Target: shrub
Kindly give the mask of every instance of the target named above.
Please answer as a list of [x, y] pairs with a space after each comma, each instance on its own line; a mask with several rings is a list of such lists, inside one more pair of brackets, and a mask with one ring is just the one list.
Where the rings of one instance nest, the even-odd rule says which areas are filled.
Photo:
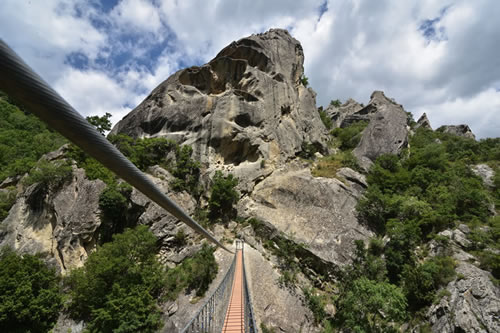
[[344, 182], [345, 180], [337, 176], [337, 173], [341, 167], [347, 167], [355, 170], [359, 170], [360, 168], [357, 160], [351, 152], [339, 152], [339, 153], [324, 157], [319, 160], [315, 167], [311, 170], [311, 174], [315, 177], [337, 178]]
[[364, 277], [354, 280], [351, 288], [345, 291], [339, 296], [337, 306], [338, 312], [335, 318], [339, 327], [347, 328], [356, 332], [397, 332], [398, 324], [402, 323], [406, 317], [406, 309], [407, 303], [404, 295], [400, 288], [388, 283], [372, 281]]
[[305, 141], [303, 141], [301, 145], [301, 150], [297, 155], [300, 157], [308, 160], [316, 158], [315, 157], [315, 153], [318, 152], [318, 151], [315, 145]]
[[17, 192], [15, 187], [11, 186], [12, 187], [8, 187], [5, 189], [0, 189], [0, 222], [4, 220], [8, 215], [10, 209], [13, 205], [15, 203], [16, 199]]
[[238, 183], [238, 179], [231, 174], [224, 176], [221, 171], [216, 171], [216, 172], [212, 180], [211, 194], [209, 200], [209, 210], [211, 217], [227, 219], [231, 217], [233, 213], [233, 205], [236, 204], [239, 199], [239, 194], [235, 188]]
[[200, 165], [197, 161], [193, 160], [191, 157], [193, 151], [190, 146], [185, 145], [181, 147], [177, 147], [176, 152], [176, 163], [172, 170], [172, 174], [176, 179], [171, 183], [173, 190], [178, 191], [185, 190], [195, 196], [199, 196], [200, 192], [199, 187]]
[[0, 182], [10, 176], [22, 175], [30, 170], [43, 155], [58, 148], [67, 142], [62, 136], [48, 128], [45, 124], [32, 114], [22, 110], [16, 105], [3, 93], [0, 99]]
[[100, 133], [104, 135], [105, 132], [111, 130], [112, 124], [110, 120], [109, 119], [113, 116], [109, 113], [105, 113], [105, 115], [100, 117], [98, 116], [92, 116], [86, 117], [87, 121], [95, 127]]
[[9, 249], [3, 249], [0, 253], [0, 332], [47, 332], [53, 327], [58, 317], [62, 304], [62, 296], [59, 289], [59, 280], [54, 270], [47, 267], [39, 257], [25, 254], [21, 256]]
[[131, 186], [125, 183], [123, 183], [118, 185], [114, 184], [107, 187], [99, 196], [99, 206], [101, 213], [101, 221], [99, 241], [102, 243], [110, 241], [115, 233], [122, 233], [126, 227], [133, 227], [132, 225], [128, 225], [127, 220], [129, 201], [132, 190]]
[[89, 332], [156, 332], [161, 325], [161, 313], [156, 302], [165, 284], [165, 272], [156, 257], [156, 237], [150, 232], [146, 226], [139, 226], [134, 229], [128, 229], [122, 234], [113, 235], [113, 241], [105, 244], [95, 252], [91, 254], [83, 267], [73, 270], [67, 280], [70, 290], [71, 299], [69, 309], [71, 316], [76, 319], [85, 319]]
[[303, 291], [306, 303], [308, 307], [311, 311], [313, 313], [314, 319], [317, 324], [321, 323], [327, 316], [324, 310], [326, 303], [323, 297], [317, 294], [317, 291], [312, 288], [304, 288]]
[[217, 263], [213, 254], [215, 249], [209, 246], [205, 243], [200, 251], [196, 253], [193, 257], [185, 259], [183, 262], [176, 267], [167, 271], [166, 284], [166, 296], [168, 299], [175, 300], [180, 292], [187, 287], [190, 290], [195, 290], [197, 296], [202, 297], [208, 289], [210, 284], [217, 275], [218, 267]]
[[451, 257], [434, 257], [417, 266], [413, 265], [405, 265], [402, 274], [403, 289], [406, 295], [409, 304], [412, 310], [417, 310], [432, 303], [436, 296], [436, 292], [440, 287], [445, 285], [453, 279], [455, 275], [455, 263]]
[[342, 103], [341, 102], [339, 99], [335, 99], [337, 100], [332, 100], [330, 101], [330, 105], [336, 107], [340, 107]]
[[354, 149], [358, 145], [362, 135], [363, 131], [368, 124], [369, 123], [364, 121], [360, 121], [350, 125], [349, 127], [343, 128], [336, 128], [331, 131], [331, 134], [339, 140], [339, 148], [342, 150], [347, 150]]
[[308, 78], [308, 77], [303, 74], [300, 80], [300, 81], [302, 84], [303, 85], [306, 87], [309, 85]]
[[321, 106], [319, 109], [318, 107], [318, 112], [323, 123], [328, 130], [332, 128], [333, 124], [332, 120], [328, 115], [323, 109]]
[[47, 189], [56, 190], [72, 177], [72, 167], [68, 163], [64, 161], [60, 161], [50, 162], [42, 158], [30, 172], [28, 176], [23, 180], [24, 185], [28, 186], [35, 183], [39, 183], [39, 184]]

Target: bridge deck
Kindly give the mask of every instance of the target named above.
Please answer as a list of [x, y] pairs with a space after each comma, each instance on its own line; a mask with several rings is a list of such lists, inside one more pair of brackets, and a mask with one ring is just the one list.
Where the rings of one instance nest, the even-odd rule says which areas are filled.
[[234, 333], [238, 332], [243, 333], [244, 331], [244, 306], [243, 283], [242, 250], [238, 250], [236, 256], [237, 256], [232, 289], [231, 296], [223, 327], [222, 333]]

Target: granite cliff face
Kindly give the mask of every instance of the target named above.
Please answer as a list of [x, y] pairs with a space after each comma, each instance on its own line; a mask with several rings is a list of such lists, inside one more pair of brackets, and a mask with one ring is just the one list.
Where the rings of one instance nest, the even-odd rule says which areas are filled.
[[[304, 56], [301, 45], [285, 30], [274, 29], [264, 34], [259, 34], [244, 38], [227, 46], [210, 62], [200, 67], [191, 67], [177, 72], [157, 87], [144, 101], [113, 128], [112, 133], [124, 133], [134, 137], [154, 137], [161, 136], [173, 139], [182, 144], [190, 144], [193, 148], [195, 157], [208, 167], [224, 169], [243, 179], [246, 186], [243, 190], [250, 190], [253, 182], [269, 173], [270, 168], [281, 166], [300, 152], [303, 142], [311, 143], [321, 151], [326, 152], [326, 131], [316, 111], [315, 92], [301, 84]], [[267, 167], [261, 168], [264, 160]]]

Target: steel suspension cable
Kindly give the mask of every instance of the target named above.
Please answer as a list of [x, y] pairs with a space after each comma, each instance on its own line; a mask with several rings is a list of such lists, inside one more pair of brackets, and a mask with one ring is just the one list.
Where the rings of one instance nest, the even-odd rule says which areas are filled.
[[195, 221], [181, 208], [166, 195], [115, 147], [60, 96], [15, 53], [4, 41], [0, 38], [0, 89], [24, 105], [27, 109], [45, 122], [121, 178], [130, 184], [181, 221], [213, 243], [229, 252], [233, 253], [224, 246], [206, 230]]

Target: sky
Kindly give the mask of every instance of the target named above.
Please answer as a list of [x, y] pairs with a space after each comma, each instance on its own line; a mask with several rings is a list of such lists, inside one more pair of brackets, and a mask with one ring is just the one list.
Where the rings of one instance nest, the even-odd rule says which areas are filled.
[[381, 90], [413, 113], [416, 120], [425, 111], [434, 128], [447, 124], [468, 124], [478, 138], [500, 137], [500, 18], [500, 0], [406, 0], [308, 0], [212, 0], [1, 0], [0, 5], [0, 38], [6, 42], [66, 100], [84, 115], [101, 115], [110, 112], [114, 124], [136, 106], [159, 84], [179, 69], [206, 63], [231, 42], [252, 34], [266, 31], [271, 28], [286, 28], [303, 46], [305, 57], [305, 72], [311, 86], [317, 93], [317, 106], [326, 105], [334, 98], [344, 102], [350, 97], [366, 105], [373, 90]]

